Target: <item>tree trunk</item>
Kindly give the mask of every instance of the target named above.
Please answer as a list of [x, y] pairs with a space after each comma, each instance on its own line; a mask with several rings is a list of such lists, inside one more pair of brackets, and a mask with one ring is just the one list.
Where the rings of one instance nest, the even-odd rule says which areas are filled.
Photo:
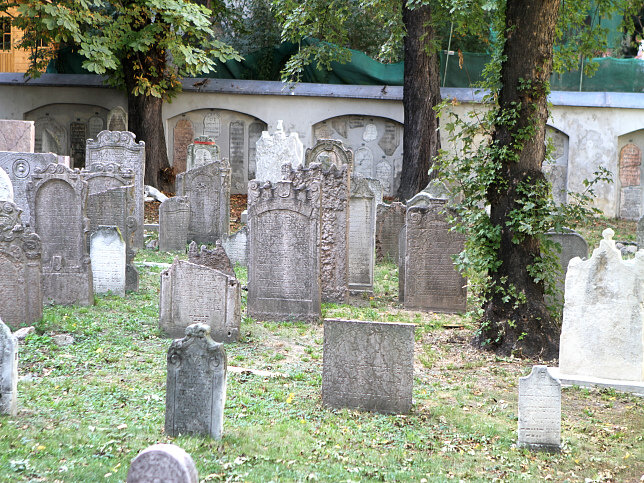
[[435, 34], [432, 22], [431, 7], [427, 5], [410, 10], [406, 7], [407, 1], [403, 0], [403, 21], [407, 32], [404, 42], [404, 82], [403, 95], [404, 117], [403, 158], [401, 180], [397, 195], [401, 201], [406, 201], [424, 188], [429, 182], [428, 170], [440, 147], [440, 140], [438, 132], [438, 119], [433, 107], [440, 103], [439, 56], [432, 43]]
[[[513, 287], [526, 298], [526, 303], [515, 306], [513, 302], [504, 301], [504, 293], [493, 293], [486, 305], [481, 335], [477, 338], [478, 343], [502, 354], [516, 353], [523, 356], [549, 359], [557, 356], [561, 326], [549, 315], [544, 299], [544, 285], [533, 280], [527, 269], [540, 254], [540, 245], [536, 238], [527, 235], [519, 244], [512, 241], [515, 234], [508, 224], [513, 210], [522, 210], [522, 205], [517, 202], [526, 196], [520, 192], [521, 186], [533, 185], [544, 178], [541, 168], [545, 155], [545, 126], [548, 114], [547, 105], [548, 83], [552, 68], [554, 34], [560, 0], [508, 0], [506, 8], [504, 59], [501, 69], [501, 89], [499, 95], [500, 114], [519, 111], [515, 123], [496, 123], [493, 139], [499, 148], [505, 147], [518, 155], [515, 160], [502, 159], [502, 175], [507, 182], [492, 186], [488, 192], [492, 224], [501, 228], [501, 241], [497, 256], [502, 263], [496, 272], [490, 274], [497, 286], [509, 289]], [[532, 128], [527, 140], [519, 138]]]

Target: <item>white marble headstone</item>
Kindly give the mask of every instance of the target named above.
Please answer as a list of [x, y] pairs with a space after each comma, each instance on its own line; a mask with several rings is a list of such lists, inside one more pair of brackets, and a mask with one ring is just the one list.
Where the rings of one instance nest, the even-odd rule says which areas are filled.
[[111, 292], [121, 296], [125, 296], [126, 270], [126, 244], [118, 228], [111, 226], [99, 226], [97, 230], [91, 235], [90, 246], [90, 255], [92, 268], [94, 293], [100, 294]]
[[297, 133], [292, 132], [287, 135], [283, 127], [283, 121], [279, 120], [277, 126], [276, 132], [272, 135], [267, 131], [263, 131], [261, 137], [256, 144], [256, 174], [255, 178], [261, 181], [270, 181], [274, 183], [280, 181], [282, 177], [281, 167], [285, 164], [290, 164], [294, 169], [303, 163], [304, 155], [303, 145]]

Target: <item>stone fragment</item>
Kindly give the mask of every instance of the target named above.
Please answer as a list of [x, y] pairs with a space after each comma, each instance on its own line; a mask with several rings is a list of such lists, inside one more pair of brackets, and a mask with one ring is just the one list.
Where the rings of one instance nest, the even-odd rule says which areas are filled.
[[7, 151], [33, 153], [35, 149], [35, 128], [34, 121], [8, 120], [0, 120], [0, 151]]
[[60, 347], [63, 347], [71, 345], [74, 343], [74, 337], [68, 334], [57, 334], [52, 336], [52, 339], [55, 344]]
[[126, 483], [199, 483], [198, 473], [193, 460], [190, 455], [181, 448], [172, 444], [156, 444], [147, 448], [138, 454], [131, 463], [128, 471]]
[[375, 264], [376, 203], [374, 195], [367, 180], [354, 176], [351, 180], [351, 192], [349, 206], [349, 252], [348, 256], [349, 276], [349, 290], [353, 293], [365, 292], [369, 293], [373, 292], [373, 287]]
[[381, 261], [388, 259], [397, 263], [399, 252], [398, 248], [399, 244], [399, 234], [402, 227], [405, 223], [406, 209], [405, 205], [399, 202], [395, 202], [391, 204], [377, 204], [376, 227], [376, 260]]
[[190, 243], [188, 251], [189, 262], [217, 270], [226, 274], [232, 277], [236, 276], [225, 250], [219, 240], [217, 240], [215, 249], [211, 250], [202, 245], [198, 251], [197, 245], [194, 241]]
[[90, 255], [92, 267], [94, 293], [99, 294], [105, 294], [109, 292], [122, 297], [125, 296], [126, 274], [126, 244], [118, 227], [112, 226], [99, 226], [97, 230], [90, 236]]
[[27, 336], [33, 333], [35, 333], [35, 328], [34, 326], [31, 326], [27, 327], [23, 327], [15, 331], [13, 334], [20, 343], [21, 343], [25, 340]]
[[8, 326], [0, 319], [0, 415], [4, 415], [17, 416], [17, 392], [18, 370], [18, 340], [12, 333]]
[[187, 196], [175, 196], [162, 202], [159, 208], [159, 237], [158, 244], [159, 250], [164, 252], [173, 251], [184, 251], [187, 243], [190, 218], [190, 203]]
[[257, 141], [256, 148], [256, 179], [264, 182], [269, 181], [273, 183], [280, 181], [282, 172], [281, 168], [283, 164], [290, 164], [294, 169], [303, 163], [303, 145], [297, 133], [293, 132], [287, 135], [283, 126], [283, 121], [278, 121], [275, 133], [272, 135], [267, 131], [263, 131], [261, 138]]

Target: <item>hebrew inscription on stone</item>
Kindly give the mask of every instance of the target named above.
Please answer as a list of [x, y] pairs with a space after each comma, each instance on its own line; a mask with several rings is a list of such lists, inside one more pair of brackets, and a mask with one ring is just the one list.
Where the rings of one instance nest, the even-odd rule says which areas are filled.
[[519, 378], [518, 437], [518, 447], [526, 447], [530, 449], [542, 450], [559, 451], [560, 447], [561, 419], [561, 386], [558, 380], [551, 377], [546, 366], [536, 365], [529, 376]]

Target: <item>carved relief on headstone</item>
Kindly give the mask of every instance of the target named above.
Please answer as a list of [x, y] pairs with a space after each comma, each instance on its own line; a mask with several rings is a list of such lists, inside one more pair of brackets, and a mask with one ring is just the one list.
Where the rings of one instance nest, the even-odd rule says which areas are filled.
[[263, 123], [258, 122], [254, 122], [249, 125], [248, 134], [248, 180], [255, 179], [256, 175], [256, 145], [258, 140], [259, 140], [264, 129]]
[[232, 177], [231, 182], [235, 190], [241, 190], [244, 186], [243, 172], [244, 170], [244, 155], [245, 123], [242, 121], [232, 121], [229, 126], [229, 155], [230, 165], [232, 172]]
[[31, 225], [40, 237], [42, 244], [42, 294], [45, 302], [66, 305], [93, 305], [92, 275], [89, 255], [87, 251], [86, 238], [90, 220], [86, 219], [87, 182], [82, 179], [80, 173], [58, 164], [51, 164], [45, 168], [36, 168], [31, 181], [27, 187], [31, 216]]
[[319, 271], [319, 230], [320, 188], [318, 183], [312, 183], [309, 187], [300, 189], [293, 187], [290, 181], [261, 184], [256, 179], [249, 184], [248, 205], [248, 228], [250, 237], [248, 287], [248, 313], [257, 320], [294, 320], [317, 321], [321, 314]]
[[327, 139], [318, 141], [313, 148], [307, 148], [305, 155], [305, 165], [308, 166], [313, 163], [317, 163], [321, 164], [323, 168], [328, 168], [333, 164], [340, 170], [345, 164], [352, 170], [353, 162], [353, 152], [345, 148], [342, 142], [337, 140]]
[[17, 416], [17, 392], [18, 370], [18, 343], [17, 339], [12, 333], [8, 326], [4, 324], [2, 319], [0, 319], [0, 415], [4, 415]]
[[93, 285], [94, 293], [101, 294], [105, 294], [111, 292], [116, 295], [125, 296], [126, 268], [126, 245], [119, 229], [115, 226], [99, 226], [97, 230], [90, 235], [90, 256], [92, 265]]
[[35, 130], [34, 121], [6, 120], [0, 120], [0, 151], [8, 151], [33, 153], [35, 148]]
[[364, 178], [352, 177], [349, 213], [349, 289], [353, 292], [372, 292], [375, 266], [376, 203], [373, 192], [370, 188], [369, 184]]
[[352, 408], [383, 413], [404, 414], [410, 411], [412, 403], [414, 347], [414, 324], [390, 323], [331, 319], [324, 321], [324, 334], [322, 396], [323, 404], [334, 408]]
[[14, 194], [13, 185], [11, 180], [6, 172], [0, 166], [0, 202], [5, 201], [14, 201]]
[[212, 162], [221, 160], [220, 151], [219, 146], [216, 145], [214, 138], [205, 136], [200, 136], [195, 139], [193, 143], [188, 146], [186, 164], [186, 171], [196, 167], [203, 166]]
[[383, 193], [391, 193], [393, 188], [393, 170], [391, 166], [388, 162], [384, 161], [378, 164], [376, 168], [376, 177], [380, 182], [383, 189]]
[[159, 250], [163, 252], [185, 250], [187, 242], [190, 217], [190, 202], [186, 196], [175, 196], [162, 202], [159, 208]]
[[519, 378], [518, 423], [518, 438], [517, 447], [526, 448], [533, 450], [560, 451], [561, 437], [561, 384], [549, 374], [546, 365], [534, 365], [530, 375]]
[[213, 339], [220, 342], [232, 342], [238, 340], [241, 320], [241, 286], [235, 277], [209, 267], [175, 259], [171, 267], [161, 273], [161, 286], [159, 323], [162, 331], [172, 337], [179, 337], [189, 325], [196, 323], [207, 324], [211, 331]]
[[197, 245], [194, 241], [190, 243], [188, 253], [189, 261], [195, 264], [218, 270], [232, 277], [236, 276], [225, 250], [219, 240], [218, 240], [214, 249], [210, 250], [203, 244], [198, 250]]
[[210, 112], [204, 116], [203, 126], [203, 135], [217, 139], [221, 134], [221, 114], [217, 112]]
[[223, 238], [222, 244], [232, 264], [238, 263], [243, 266], [248, 267], [248, 231], [247, 226], [242, 226], [240, 230], [230, 235]]
[[256, 148], [256, 177], [258, 180], [276, 182], [281, 179], [281, 167], [285, 164], [290, 164], [294, 169], [303, 163], [303, 146], [298, 134], [293, 132], [287, 135], [283, 127], [283, 121], [279, 120], [277, 126], [276, 132], [272, 135], [267, 131], [262, 132], [261, 138], [257, 141]]
[[174, 139], [173, 147], [174, 145], [173, 163], [174, 173], [177, 174], [185, 172], [187, 168], [187, 158], [188, 146], [193, 142], [195, 135], [193, 123], [187, 119], [180, 119], [174, 127], [173, 135]]
[[49, 116], [45, 116], [35, 121], [35, 152], [50, 152], [58, 154], [65, 154], [67, 151], [67, 130], [55, 120]]
[[184, 338], [174, 340], [169, 348], [167, 358], [168, 367], [167, 372], [166, 397], [165, 434], [169, 436], [188, 435], [206, 435], [218, 440], [222, 438], [224, 409], [226, 394], [227, 359], [223, 344], [214, 342], [210, 336], [210, 326], [203, 324], [194, 324], [186, 328]]
[[399, 243], [399, 237], [400, 230], [405, 223], [406, 209], [405, 205], [399, 202], [395, 202], [389, 205], [381, 204], [377, 204], [376, 235], [376, 257], [378, 261], [388, 259], [397, 263], [399, 251], [398, 249]]
[[363, 133], [362, 138], [365, 142], [370, 142], [376, 140], [378, 137], [378, 131], [376, 125], [371, 123], [366, 125]]
[[20, 217], [20, 209], [13, 203], [6, 201], [0, 203], [0, 302], [0, 317], [8, 324], [15, 328], [31, 325], [40, 320], [42, 316], [41, 251], [41, 244], [38, 235], [25, 229]]
[[86, 141], [88, 139], [87, 130], [87, 125], [83, 122], [71, 122], [69, 126], [70, 138], [70, 148], [71, 168], [83, 168], [85, 165], [86, 153], [85, 155]]
[[198, 473], [193, 460], [182, 448], [172, 444], [155, 444], [140, 452], [137, 456], [131, 463], [128, 471], [126, 483], [199, 483]]
[[128, 114], [125, 109], [120, 106], [118, 106], [108, 112], [107, 117], [107, 130], [112, 131], [127, 131], [128, 127]]

